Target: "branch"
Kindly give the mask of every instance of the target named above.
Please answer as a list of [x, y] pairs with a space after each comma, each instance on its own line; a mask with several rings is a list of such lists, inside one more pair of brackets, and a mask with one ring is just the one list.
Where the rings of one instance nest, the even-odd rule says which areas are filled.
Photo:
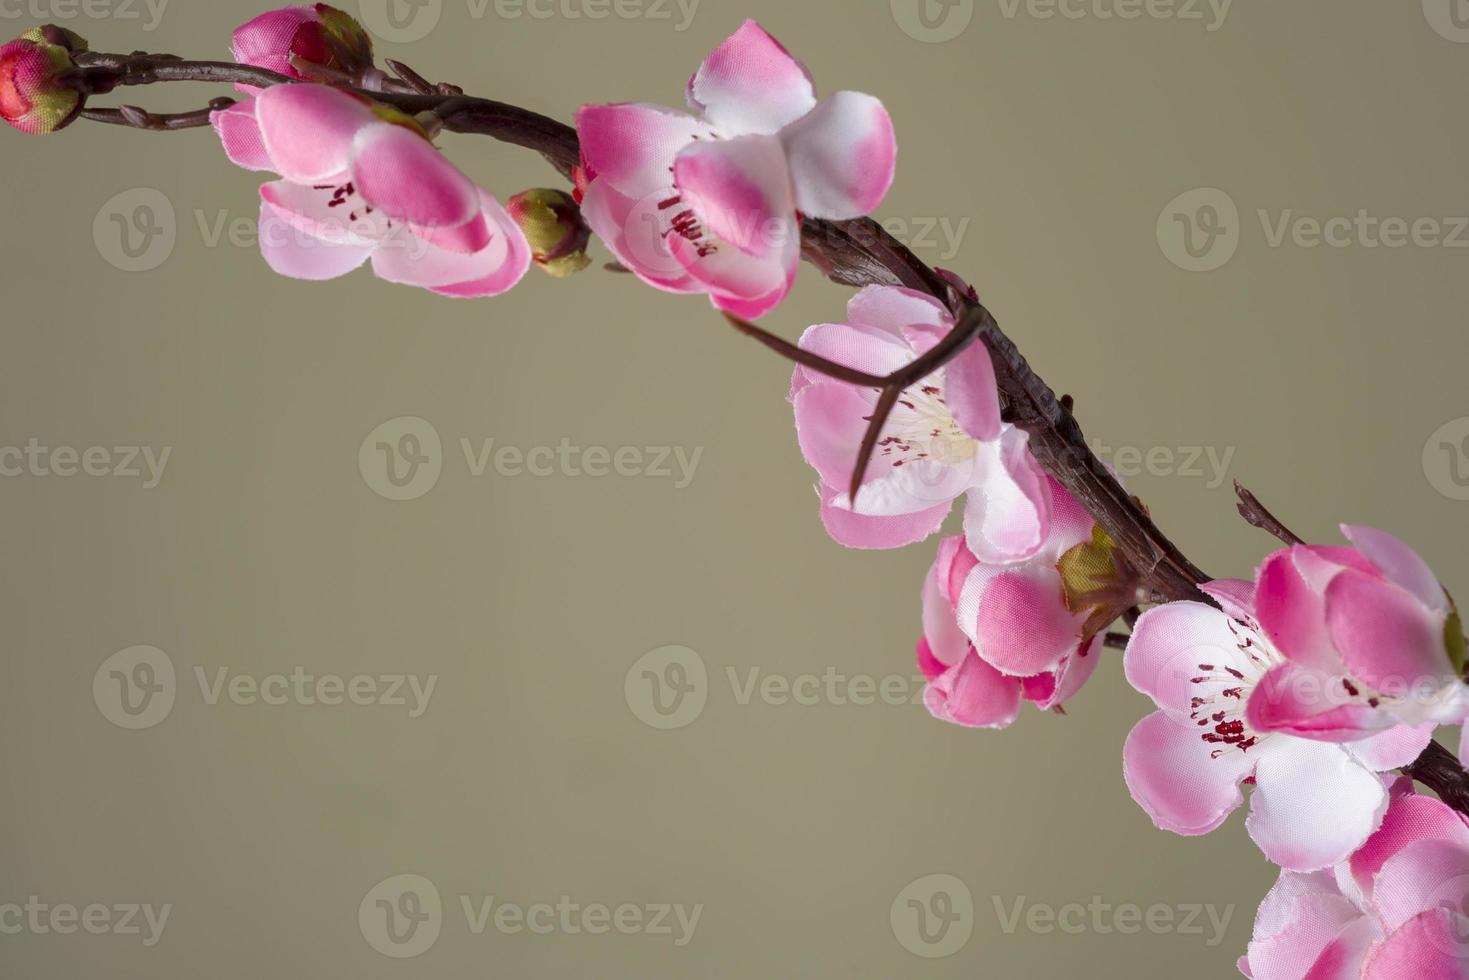
[[[878, 386], [883, 392], [853, 483], [854, 497], [891, 402], [906, 388], [939, 370], [978, 338], [989, 348], [1008, 419], [1031, 436], [1031, 449], [1043, 468], [1086, 508], [1140, 575], [1142, 587], [1153, 602], [1191, 600], [1213, 602], [1196, 588], [1209, 579], [1158, 528], [1140, 502], [1130, 495], [1092, 452], [1067, 400], [1060, 398], [1033, 370], [987, 309], [917, 257], [870, 218], [839, 222], [807, 219], [802, 226], [803, 256], [833, 281], [847, 286], [895, 285], [925, 292], [948, 304], [958, 323], [944, 341], [903, 370], [881, 379], [809, 357], [789, 343], [743, 321], [730, 319], [737, 328], [790, 359], [854, 383]], [[379, 78], [378, 87], [349, 89], [410, 113], [433, 112], [449, 131], [487, 136], [539, 152], [566, 178], [580, 162], [579, 142], [574, 128], [520, 107], [460, 94], [452, 85], [433, 86], [406, 66], [392, 65], [401, 80]], [[214, 82], [264, 87], [293, 82], [272, 72], [233, 63], [183, 60], [169, 55], [80, 53], [70, 82], [86, 94], [103, 94], [117, 87], [170, 82]], [[1436, 791], [1452, 807], [1469, 814], [1469, 777], [1451, 754], [1434, 743], [1404, 772]], [[88, 109], [83, 116], [92, 121], [160, 131], [197, 127], [209, 122], [204, 111], [159, 116], [131, 106], [118, 109]], [[1249, 522], [1292, 544], [1299, 541], [1248, 492], [1241, 490], [1241, 512]]]
[[1238, 510], [1245, 521], [1252, 526], [1270, 533], [1288, 546], [1305, 544], [1304, 540], [1291, 531], [1263, 505], [1255, 495], [1236, 481], [1235, 488], [1239, 499]]

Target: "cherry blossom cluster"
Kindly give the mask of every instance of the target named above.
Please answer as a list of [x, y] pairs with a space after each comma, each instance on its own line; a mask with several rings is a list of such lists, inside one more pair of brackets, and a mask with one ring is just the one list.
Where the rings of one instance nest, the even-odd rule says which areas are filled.
[[[1159, 828], [1189, 837], [1215, 831], [1250, 795], [1246, 831], [1282, 876], [1261, 907], [1243, 971], [1259, 980], [1354, 977], [1390, 980], [1469, 976], [1469, 822], [1392, 772], [1417, 760], [1442, 725], [1469, 726], [1465, 631], [1452, 598], [1414, 549], [1381, 530], [1344, 526], [1347, 545], [1292, 544], [1266, 557], [1252, 579], [1202, 583], [1197, 600], [1155, 604], [1144, 577], [1083, 504], [1037, 462], [1028, 432], [1008, 421], [990, 350], [972, 342], [937, 371], [899, 393], [873, 446], [866, 439], [887, 393], [822, 368], [822, 363], [885, 379], [934, 350], [957, 329], [954, 309], [923, 291], [876, 284], [859, 290], [841, 320], [808, 328], [789, 392], [800, 450], [815, 472], [820, 520], [833, 540], [852, 549], [897, 549], [937, 539], [936, 556], [920, 591], [922, 633], [916, 651], [933, 717], [962, 727], [1002, 729], [1015, 723], [1025, 701], [1054, 714], [1079, 693], [1113, 645], [1123, 646], [1126, 679], [1157, 708], [1136, 725], [1121, 753], [1130, 794]], [[575, 118], [581, 158], [566, 189], [531, 189], [501, 202], [458, 169], [435, 144], [443, 122], [433, 111], [410, 113], [381, 98], [397, 81], [376, 65], [370, 36], [347, 14], [322, 4], [270, 11], [235, 30], [234, 60], [282, 76], [281, 84], [240, 86], [242, 99], [208, 114], [227, 158], [241, 168], [277, 175], [259, 189], [262, 257], [276, 273], [303, 280], [337, 279], [367, 264], [378, 278], [460, 298], [494, 297], [516, 286], [533, 265], [559, 278], [587, 268], [593, 233], [628, 272], [663, 292], [703, 295], [729, 316], [758, 320], [790, 294], [802, 256], [803, 221], [860, 219], [880, 207], [895, 178], [897, 147], [891, 117], [877, 98], [844, 90], [821, 99], [808, 69], [752, 20], [744, 24], [701, 64], [686, 86], [687, 111], [640, 103], [583, 106]], [[86, 112], [85, 40], [46, 26], [0, 48], [0, 115], [24, 133], [53, 133]], [[942, 536], [960, 499], [959, 534]], [[1125, 618], [1131, 634], [1108, 633]]]

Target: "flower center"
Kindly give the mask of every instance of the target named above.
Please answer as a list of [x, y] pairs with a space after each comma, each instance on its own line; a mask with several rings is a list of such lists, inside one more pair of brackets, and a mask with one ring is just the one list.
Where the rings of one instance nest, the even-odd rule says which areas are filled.
[[1245, 719], [1245, 710], [1251, 693], [1262, 677], [1273, 667], [1285, 661], [1268, 642], [1253, 621], [1232, 619], [1228, 622], [1240, 656], [1231, 664], [1205, 662], [1195, 665], [1199, 673], [1189, 679], [1194, 691], [1190, 701], [1190, 717], [1200, 729], [1200, 736], [1204, 742], [1214, 747], [1211, 757], [1216, 759], [1230, 751], [1247, 752], [1269, 737], [1269, 733], [1257, 733], [1249, 727]]
[[909, 389], [901, 397], [882, 438], [878, 443], [878, 454], [897, 469], [911, 463], [930, 462], [951, 466], [974, 459], [977, 453], [977, 442], [959, 426], [945, 401], [942, 386], [930, 382], [921, 387]]

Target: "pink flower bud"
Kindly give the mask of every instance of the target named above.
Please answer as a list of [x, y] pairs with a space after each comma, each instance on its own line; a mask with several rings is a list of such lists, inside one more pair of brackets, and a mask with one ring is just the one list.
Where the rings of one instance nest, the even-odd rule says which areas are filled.
[[[359, 79], [373, 69], [373, 52], [371, 38], [356, 20], [342, 11], [324, 3], [281, 8], [261, 15], [238, 27], [233, 34], [232, 51], [237, 62], [273, 71], [295, 79], [322, 80], [335, 73]], [[320, 74], [312, 71], [313, 67], [324, 69]]]
[[507, 204], [507, 211], [522, 230], [530, 244], [536, 265], [555, 278], [565, 278], [585, 269], [592, 262], [586, 251], [591, 234], [572, 195], [553, 189], [535, 189], [516, 194]]
[[50, 25], [33, 30], [0, 48], [0, 114], [9, 125], [27, 134], [40, 135], [51, 133], [69, 124], [81, 110], [84, 100], [79, 92], [61, 83], [59, 78], [73, 69], [72, 52], [86, 50], [86, 42], [74, 33]]

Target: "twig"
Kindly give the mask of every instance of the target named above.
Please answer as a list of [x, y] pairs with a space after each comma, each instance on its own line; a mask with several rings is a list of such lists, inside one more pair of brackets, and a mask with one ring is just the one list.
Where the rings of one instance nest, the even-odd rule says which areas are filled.
[[1238, 510], [1243, 519], [1252, 526], [1271, 534], [1288, 546], [1304, 544], [1304, 540], [1291, 531], [1263, 505], [1255, 495], [1236, 481], [1235, 488], [1239, 501]]

